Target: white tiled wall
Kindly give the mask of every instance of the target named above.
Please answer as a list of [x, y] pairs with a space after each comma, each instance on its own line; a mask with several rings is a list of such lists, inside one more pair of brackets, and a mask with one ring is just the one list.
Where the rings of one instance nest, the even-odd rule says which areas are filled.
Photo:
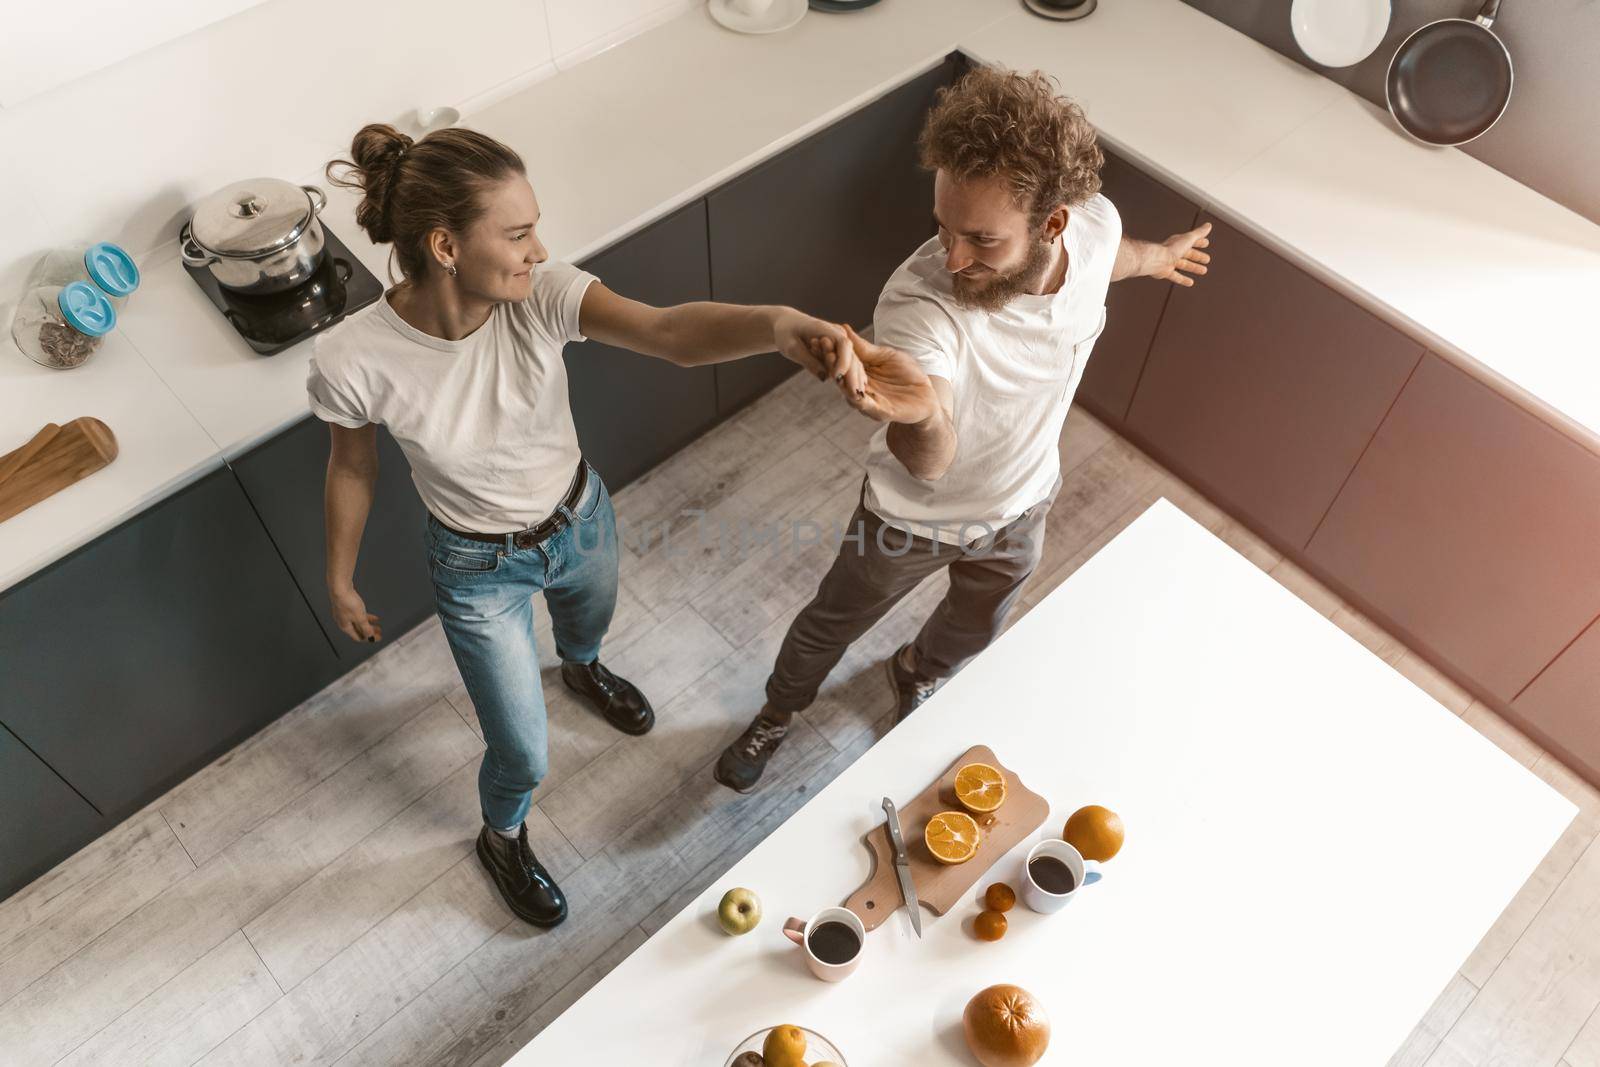
[[140, 255], [172, 239], [191, 201], [231, 181], [265, 174], [303, 180], [332, 155], [345, 153], [353, 131], [369, 120], [397, 122], [419, 106], [453, 105], [471, 111], [588, 56], [694, 6], [701, 0], [286, 0], [274, 0], [0, 112], [0, 331], [9, 323], [9, 307], [33, 258], [48, 244], [85, 238], [118, 240]]

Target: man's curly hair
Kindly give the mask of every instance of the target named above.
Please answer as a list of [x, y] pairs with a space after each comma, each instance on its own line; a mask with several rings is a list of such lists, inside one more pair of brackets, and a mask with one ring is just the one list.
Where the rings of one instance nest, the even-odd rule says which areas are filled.
[[1055, 81], [1041, 72], [1024, 73], [978, 66], [949, 88], [941, 89], [919, 139], [921, 164], [929, 170], [942, 169], [958, 181], [999, 176], [1010, 186], [1018, 207], [1028, 213], [1031, 224], [1038, 225], [1057, 206], [1077, 207], [1101, 190], [1100, 169], [1105, 161], [1094, 130], [1080, 106], [1058, 93]]

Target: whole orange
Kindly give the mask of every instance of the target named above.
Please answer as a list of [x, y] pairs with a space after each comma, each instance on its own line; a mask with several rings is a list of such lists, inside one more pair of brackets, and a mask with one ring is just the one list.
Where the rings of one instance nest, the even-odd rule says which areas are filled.
[[999, 912], [1007, 912], [1014, 906], [1016, 899], [1015, 891], [1007, 883], [997, 882], [988, 887], [984, 899], [985, 906], [991, 910]]
[[1047, 1049], [1050, 1037], [1050, 1025], [1041, 1006], [1031, 993], [1014, 985], [1000, 984], [986, 988], [974, 996], [966, 1006], [963, 1018], [964, 1035], [969, 1048], [984, 1067], [1030, 1067], [1041, 1059]]
[[1125, 835], [1123, 822], [1115, 812], [1098, 805], [1089, 805], [1079, 809], [1070, 816], [1063, 831], [1063, 838], [1087, 860], [1107, 862], [1119, 852], [1124, 842]]
[[765, 1039], [763, 1047], [763, 1058], [768, 1067], [804, 1067], [804, 1059], [807, 1043], [805, 1035], [796, 1025], [781, 1025], [772, 1028]]
[[974, 928], [975, 933], [978, 938], [985, 941], [998, 941], [1005, 935], [1008, 925], [1007, 917], [1002, 912], [994, 910], [985, 910], [975, 919]]

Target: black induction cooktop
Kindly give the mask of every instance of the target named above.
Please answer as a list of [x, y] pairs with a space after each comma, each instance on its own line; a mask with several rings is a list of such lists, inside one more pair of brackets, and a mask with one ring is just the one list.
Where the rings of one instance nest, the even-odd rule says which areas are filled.
[[347, 315], [377, 301], [385, 289], [378, 280], [325, 224], [323, 262], [312, 277], [293, 289], [271, 295], [249, 296], [224, 288], [206, 267], [183, 267], [254, 352], [271, 356], [337, 323]]

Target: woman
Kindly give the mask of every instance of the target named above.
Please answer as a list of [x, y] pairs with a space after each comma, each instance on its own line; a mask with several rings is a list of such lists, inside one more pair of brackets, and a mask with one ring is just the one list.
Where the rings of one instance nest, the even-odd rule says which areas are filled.
[[355, 219], [375, 243], [391, 243], [403, 278], [368, 313], [318, 341], [307, 378], [312, 411], [330, 424], [332, 441], [325, 496], [328, 590], [336, 623], [352, 640], [379, 641], [380, 619], [368, 611], [352, 580], [377, 470], [375, 423], [386, 425], [408, 458], [417, 490], [428, 509], [429, 563], [444, 631], [481, 723], [486, 746], [478, 780], [483, 820], [476, 851], [513, 913], [531, 924], [553, 927], [568, 914], [564, 895], [529, 847], [524, 823], [532, 792], [547, 771], [546, 716], [539, 675], [530, 596], [544, 591], [564, 682], [624, 734], [644, 735], [654, 723], [652, 706], [636, 686], [610, 672], [597, 658], [616, 603], [617, 555], [614, 516], [605, 485], [581, 458], [568, 398], [562, 347], [587, 337], [692, 367], [776, 349], [818, 376], [850, 388], [861, 380], [839, 327], [783, 307], [746, 307], [704, 302], [660, 309], [618, 296], [581, 269], [550, 260], [536, 233], [540, 209], [517, 153], [474, 130], [446, 129], [415, 142], [386, 125], [367, 125], [352, 140], [352, 159], [329, 163], [329, 180], [364, 192]]

